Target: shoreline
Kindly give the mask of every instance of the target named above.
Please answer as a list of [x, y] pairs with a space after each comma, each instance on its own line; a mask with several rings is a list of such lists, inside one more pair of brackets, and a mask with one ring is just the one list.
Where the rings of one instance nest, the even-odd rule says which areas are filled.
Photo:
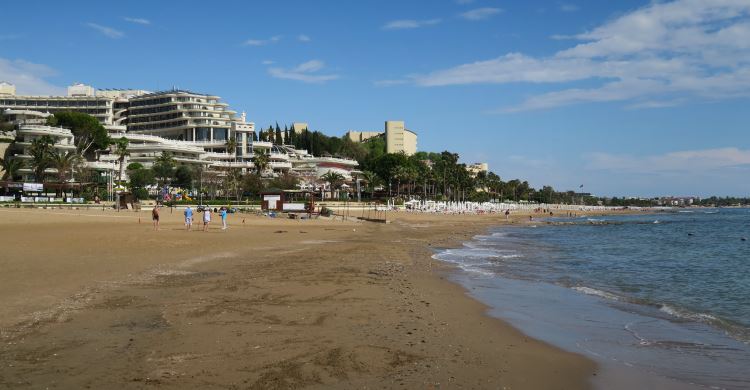
[[[592, 383], [595, 388], [625, 389], [630, 388], [696, 389], [711, 384], [696, 377], [701, 371], [680, 375], [678, 371], [670, 372], [668, 365], [649, 365], [665, 351], [652, 352], [656, 355], [631, 356], [634, 367], [628, 367], [627, 360], [611, 359], [619, 353], [623, 357], [621, 349], [611, 354], [601, 348], [610, 343], [614, 346], [622, 342], [624, 346], [631, 343], [625, 333], [630, 331], [627, 325], [621, 335], [614, 330], [601, 333], [608, 327], [615, 326], [619, 323], [665, 321], [663, 328], [675, 333], [673, 340], [681, 340], [677, 334], [687, 337], [688, 333], [682, 334], [678, 324], [685, 320], [678, 318], [668, 319], [661, 311], [654, 318], [650, 312], [655, 310], [651, 306], [637, 307], [637, 303], [604, 296], [596, 296], [569, 285], [552, 283], [542, 280], [535, 280], [494, 273], [478, 257], [483, 256], [512, 257], [528, 255], [523, 245], [529, 245], [529, 237], [518, 246], [506, 246], [501, 243], [512, 243], [525, 233], [508, 233], [511, 226], [496, 224], [498, 238], [479, 235], [478, 241], [466, 240], [464, 246], [455, 251], [453, 245], [439, 252], [435, 259], [449, 263], [456, 269], [453, 280], [466, 288], [474, 298], [490, 307], [489, 315], [510, 323], [531, 336], [574, 353], [580, 353], [598, 363], [597, 375]], [[696, 336], [698, 340], [720, 347], [726, 345], [726, 349], [735, 344], [745, 350], [740, 341], [705, 323], [701, 322], [689, 326], [693, 330], [707, 333]], [[738, 360], [725, 367], [713, 367], [710, 372], [727, 374], [746, 358], [737, 356]], [[597, 316], [606, 316], [611, 319], [601, 323], [602, 328], [596, 328], [597, 321], [586, 323]], [[726, 383], [730, 383], [735, 376], [726, 376]], [[621, 305], [622, 314], [614, 313]], [[700, 364], [701, 360], [695, 360], [692, 364]], [[591, 350], [587, 345], [597, 346]], [[508, 238], [503, 238], [507, 234], [513, 234]], [[534, 238], [536, 233], [529, 232]]]
[[[247, 216], [253, 226], [234, 224], [229, 233], [243, 229], [265, 244], [246, 251], [232, 243], [230, 235], [218, 231], [205, 233], [222, 239], [216, 254], [216, 245], [191, 257], [160, 257], [159, 267], [141, 268], [149, 277], [137, 276], [94, 291], [73, 313], [54, 316], [49, 323], [31, 323], [31, 329], [44, 335], [41, 340], [17, 339], [3, 348], [5, 368], [33, 350], [45, 363], [0, 375], [7, 385], [22, 371], [35, 383], [118, 385], [156, 381], [166, 387], [201, 383], [184, 377], [198, 369], [222, 372], [220, 382], [242, 383], [249, 387], [338, 386], [432, 386], [451, 383], [474, 387], [507, 385], [516, 388], [586, 388], [598, 368], [588, 359], [526, 336], [504, 320], [490, 316], [489, 307], [469, 295], [468, 289], [448, 279], [449, 265], [431, 258], [431, 247], [460, 244], [489, 227], [506, 223], [498, 216], [430, 216], [397, 212], [395, 221], [388, 225], [331, 221], [304, 223]], [[136, 369], [137, 377], [106, 382], [95, 374], [65, 382], [51, 370], [72, 369], [98, 356], [115, 360], [107, 365], [105, 372], [135, 369], [120, 358], [101, 353], [95, 347], [120, 342], [120, 349], [133, 350], [152, 370]], [[218, 341], [235, 361], [263, 356], [254, 367], [221, 367], [227, 356], [196, 363], [198, 352], [215, 349], [206, 344], [191, 352], [179, 351], [178, 340], [192, 342], [218, 332], [226, 338], [238, 338], [254, 345], [241, 348]], [[141, 247], [149, 248], [151, 235], [146, 224], [136, 225], [129, 219], [96, 218], [96, 224], [137, 227]], [[57, 345], [66, 340], [49, 355], [69, 355], [76, 364], [62, 364], [45, 355], [44, 341]], [[258, 338], [275, 339], [288, 347], [267, 352]], [[181, 232], [174, 215], [165, 219], [172, 229], [165, 234], [204, 234]], [[319, 268], [314, 275], [294, 257], [302, 254]], [[76, 328], [83, 324], [100, 331], [95, 337]], [[394, 241], [390, 249], [376, 244], [377, 237]], [[158, 342], [153, 332], [169, 334], [171, 342]], [[159, 365], [154, 358], [153, 342], [162, 356]], [[292, 234], [301, 248], [288, 248]], [[315, 339], [304, 338], [302, 330], [319, 336]], [[151, 339], [150, 343], [134, 345], [142, 338]], [[176, 298], [172, 289], [186, 294]], [[87, 218], [76, 218], [85, 227]], [[123, 331], [140, 337], [124, 337]], [[356, 253], [336, 259], [337, 254]], [[291, 310], [280, 310], [285, 302]], [[235, 302], [242, 310], [224, 301]], [[132, 324], [121, 322], [132, 317]], [[269, 329], [280, 328], [280, 335]]]

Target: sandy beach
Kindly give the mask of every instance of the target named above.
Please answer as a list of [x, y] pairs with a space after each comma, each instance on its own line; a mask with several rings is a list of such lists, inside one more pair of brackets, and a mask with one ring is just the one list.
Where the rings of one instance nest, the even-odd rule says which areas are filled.
[[[222, 232], [215, 220], [209, 232], [184, 230], [181, 211], [162, 210], [161, 230], [152, 231], [150, 211], [136, 212], [17, 209], [0, 208], [0, 297], [4, 303], [0, 308], [0, 388], [248, 388], [267, 389], [308, 388], [434, 388], [587, 389], [597, 369], [592, 361], [530, 338], [503, 322], [485, 315], [486, 307], [470, 298], [461, 287], [445, 280], [450, 267], [431, 259], [432, 247], [454, 246], [489, 226], [504, 223], [502, 215], [443, 215], [391, 213], [388, 224], [321, 219], [300, 221], [241, 214], [230, 215], [230, 229]], [[518, 223], [527, 220], [529, 215], [515, 214]]]

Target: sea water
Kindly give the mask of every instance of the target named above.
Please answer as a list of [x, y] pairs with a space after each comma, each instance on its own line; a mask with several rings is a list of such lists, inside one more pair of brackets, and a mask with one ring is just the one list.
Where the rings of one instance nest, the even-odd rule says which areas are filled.
[[714, 388], [738, 389], [750, 387], [750, 209], [689, 209], [673, 213], [602, 217], [550, 218], [528, 227], [497, 227], [456, 249], [443, 249], [434, 258], [455, 264], [465, 271], [453, 276], [476, 297], [492, 307], [491, 314], [507, 320], [528, 334], [568, 350], [584, 354], [606, 365], [618, 365], [641, 373]]

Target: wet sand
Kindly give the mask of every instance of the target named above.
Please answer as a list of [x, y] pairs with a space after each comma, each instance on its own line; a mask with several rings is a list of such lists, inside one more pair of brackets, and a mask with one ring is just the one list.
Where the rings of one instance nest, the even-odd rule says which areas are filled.
[[[0, 388], [250, 388], [265, 389], [310, 388], [448, 388], [567, 389], [588, 388], [597, 368], [592, 361], [531, 339], [505, 323], [485, 315], [486, 307], [469, 297], [461, 287], [445, 280], [450, 267], [431, 259], [431, 247], [453, 246], [505, 218], [500, 216], [443, 216], [389, 212], [390, 224], [321, 219], [301, 221], [238, 214], [230, 215], [230, 230], [221, 232], [216, 221], [209, 232], [183, 230], [181, 211], [162, 210], [162, 227], [153, 232], [148, 212], [0, 209], [0, 300]], [[520, 222], [529, 217], [515, 215]]]

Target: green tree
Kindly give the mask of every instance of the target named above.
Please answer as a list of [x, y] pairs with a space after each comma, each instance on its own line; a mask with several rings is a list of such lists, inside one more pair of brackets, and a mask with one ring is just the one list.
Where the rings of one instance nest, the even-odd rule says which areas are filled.
[[[140, 165], [130, 164], [128, 167], [128, 175], [130, 179], [130, 190], [137, 199], [145, 199], [149, 196], [146, 187], [155, 183], [154, 173], [152, 169], [148, 169], [144, 168]], [[131, 166], [137, 169], [130, 169]]]
[[278, 145], [283, 145], [283, 140], [281, 130], [277, 123], [275, 133], [275, 138], [274, 143]]
[[173, 176], [175, 167], [175, 161], [172, 152], [165, 151], [155, 160], [152, 169], [158, 184], [160, 188], [167, 183]]
[[15, 180], [20, 179], [19, 171], [24, 165], [22, 160], [18, 159], [6, 159], [0, 158], [0, 167], [2, 167], [3, 173], [2, 180], [17, 181]]
[[53, 150], [54, 140], [50, 135], [44, 135], [33, 140], [32, 140], [30, 149], [31, 157], [31, 166], [34, 171], [35, 179], [39, 182], [43, 182], [45, 177], [45, 170], [50, 167]]
[[382, 179], [374, 172], [366, 170], [362, 172], [361, 176], [365, 184], [365, 189], [371, 196], [374, 191], [375, 187], [376, 187], [382, 184]]
[[263, 153], [256, 153], [251, 159], [254, 165], [257, 174], [261, 175], [267, 170], [270, 165], [270, 161], [269, 156]]
[[287, 190], [296, 189], [299, 183], [299, 179], [298, 177], [287, 172], [273, 179], [268, 183], [268, 187], [283, 190]]
[[119, 167], [118, 179], [118, 183], [122, 182], [123, 171], [124, 167], [123, 167], [125, 159], [131, 153], [127, 150], [129, 143], [129, 139], [122, 137], [115, 141], [114, 140], [115, 153], [118, 157]]
[[243, 176], [241, 186], [243, 192], [247, 194], [251, 194], [256, 195], [260, 194], [265, 188], [265, 186], [261, 176], [257, 173], [250, 173]]
[[389, 194], [391, 190], [393, 180], [396, 179], [397, 171], [398, 167], [407, 165], [407, 157], [402, 153], [391, 153], [380, 156], [377, 160], [375, 160], [370, 168], [373, 171], [388, 184]]
[[340, 185], [344, 183], [344, 176], [337, 172], [329, 171], [320, 177], [325, 182], [329, 184], [330, 193], [332, 198], [334, 197], [334, 193], [335, 189], [338, 189]]
[[61, 186], [61, 190], [64, 197], [64, 187], [67, 181], [68, 175], [72, 173], [74, 167], [81, 161], [81, 157], [74, 152], [66, 152], [56, 151], [51, 154], [50, 159], [50, 165], [57, 170], [57, 178]]
[[194, 178], [194, 170], [186, 165], [179, 165], [174, 172], [174, 178], [172, 182], [174, 186], [189, 190], [192, 189], [192, 185]]
[[88, 157], [92, 157], [94, 150], [106, 148], [111, 142], [106, 130], [96, 118], [85, 113], [75, 112], [59, 112], [48, 118], [48, 123], [52, 126], [59, 126], [69, 128], [75, 137], [75, 142], [78, 154]]

